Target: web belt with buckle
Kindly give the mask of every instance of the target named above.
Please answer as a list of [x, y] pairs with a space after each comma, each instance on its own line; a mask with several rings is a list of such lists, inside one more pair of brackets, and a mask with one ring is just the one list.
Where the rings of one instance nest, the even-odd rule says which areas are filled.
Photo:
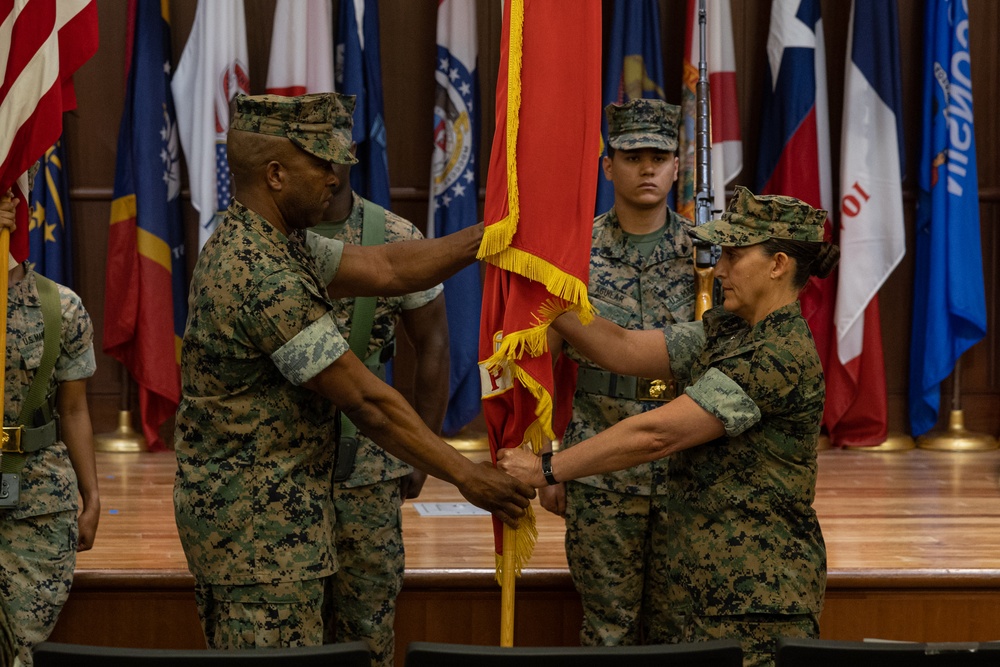
[[676, 397], [676, 382], [657, 379], [638, 378], [633, 376], [620, 375], [603, 370], [580, 367], [578, 371], [577, 389], [586, 393], [598, 394], [615, 398], [635, 400], [667, 402]]
[[23, 454], [38, 451], [58, 441], [58, 434], [57, 421], [53, 419], [42, 426], [34, 428], [29, 428], [21, 426], [7, 426], [3, 427], [2, 439], [0, 439], [0, 454]]

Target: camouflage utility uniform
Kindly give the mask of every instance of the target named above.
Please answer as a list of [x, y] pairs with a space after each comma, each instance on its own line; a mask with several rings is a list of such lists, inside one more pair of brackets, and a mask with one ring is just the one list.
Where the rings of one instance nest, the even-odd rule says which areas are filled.
[[[566, 553], [575, 585], [581, 596], [584, 614], [580, 640], [586, 645], [628, 645], [641, 643], [645, 625], [659, 624], [668, 611], [661, 597], [666, 589], [662, 578], [667, 536], [665, 531], [667, 458], [620, 471], [588, 477], [566, 483]], [[693, 318], [694, 298], [692, 259], [693, 245], [687, 230], [692, 224], [669, 209], [659, 242], [647, 258], [632, 242], [629, 235], [621, 229], [614, 209], [594, 220], [588, 292], [598, 315], [628, 329], [660, 328], [674, 322], [687, 322]], [[637, 399], [637, 379], [602, 372], [567, 345], [568, 355], [580, 364], [579, 379], [573, 401], [573, 413], [562, 443], [567, 448], [592, 436], [626, 418], [663, 405], [647, 395]], [[611, 395], [606, 383], [614, 377], [616, 397]]]
[[[621, 105], [607, 105], [609, 157], [605, 158], [605, 172], [615, 183], [615, 208], [594, 220], [588, 293], [598, 315], [627, 329], [658, 329], [675, 322], [689, 322], [694, 314], [693, 244], [689, 234], [692, 223], [666, 207], [667, 187], [658, 192], [661, 199], [636, 203], [633, 190], [635, 174], [625, 171], [616, 176], [615, 165], [628, 169], [631, 160], [660, 160], [660, 168], [640, 167], [666, 187], [667, 170], [654, 177], [654, 169], [668, 169], [675, 160], [680, 108], [660, 100], [636, 99]], [[663, 598], [666, 587], [663, 577], [667, 535], [665, 530], [667, 458], [619, 471], [566, 483], [566, 549], [570, 570], [583, 605], [582, 645], [631, 645], [643, 643], [651, 627], [665, 624], [668, 610]], [[620, 421], [661, 406], [675, 394], [676, 388], [602, 371], [569, 347], [569, 357], [579, 364], [572, 417], [562, 441], [566, 448], [597, 434]], [[664, 226], [648, 234], [629, 234], [618, 217], [623, 209], [642, 216], [642, 207], [659, 205], [665, 210]]]
[[[414, 470], [358, 432], [358, 447], [353, 471], [347, 480], [333, 483], [333, 496], [337, 519], [334, 531], [339, 570], [334, 576], [332, 641], [366, 640], [373, 654], [373, 664], [389, 665], [393, 663], [395, 603], [402, 585], [404, 570], [404, 551], [401, 520], [401, 479]], [[423, 307], [435, 299], [444, 289], [440, 286], [403, 297], [378, 297], [367, 352], [362, 359], [380, 358], [381, 352], [394, 346], [396, 324], [402, 312]], [[354, 192], [351, 213], [344, 223], [334, 224], [325, 223], [315, 228], [316, 233], [356, 245], [361, 244], [364, 200]], [[422, 234], [410, 222], [389, 211], [385, 211], [385, 243], [422, 239]], [[335, 300], [335, 321], [344, 337], [350, 337], [354, 299]], [[376, 373], [384, 380], [384, 370], [380, 364]]]
[[825, 588], [826, 572], [825, 546], [815, 511], [816, 449], [824, 403], [824, 381], [818, 353], [797, 301], [771, 313], [754, 326], [720, 308], [707, 312], [702, 323], [680, 324], [665, 332], [672, 369], [679, 382], [689, 383], [684, 393], [724, 424], [727, 436], [671, 456], [668, 522], [669, 605], [675, 620], [656, 641], [695, 641], [719, 638], [742, 639], [746, 665], [773, 665], [774, 644], [778, 636], [816, 637]]
[[[78, 538], [77, 514], [79, 506], [77, 480], [65, 445], [59, 441], [26, 456], [20, 482], [20, 504], [15, 508], [0, 508], [0, 591], [10, 616], [20, 649], [20, 659], [24, 665], [32, 665], [30, 648], [48, 637], [68, 596], [75, 567]], [[8, 290], [4, 425], [16, 425], [29, 386], [42, 359], [44, 344], [44, 326], [35, 273], [28, 268], [23, 279], [11, 285]], [[59, 383], [90, 378], [96, 370], [92, 323], [79, 297], [61, 284], [58, 288], [61, 313], [60, 351], [48, 387], [48, 395], [53, 395]]]
[[343, 245], [309, 232], [293, 232], [287, 237], [262, 217], [235, 200], [198, 257], [190, 291], [190, 312], [182, 348], [182, 399], [177, 413], [175, 439], [178, 464], [174, 493], [176, 522], [190, 569], [196, 580], [196, 595], [209, 646], [216, 648], [317, 644], [324, 640], [320, 608], [328, 597], [324, 589], [337, 566], [331, 480], [335, 455], [334, 411], [328, 399], [301, 386], [343, 355], [349, 347], [339, 332], [326, 287], [336, 274]]

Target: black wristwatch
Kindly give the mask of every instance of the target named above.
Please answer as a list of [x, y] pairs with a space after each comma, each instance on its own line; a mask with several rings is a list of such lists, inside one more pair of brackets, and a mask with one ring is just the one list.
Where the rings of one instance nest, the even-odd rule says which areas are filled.
[[553, 454], [552, 452], [545, 452], [541, 454], [541, 468], [543, 476], [549, 485], [554, 485], [558, 483], [552, 471], [551, 462]]

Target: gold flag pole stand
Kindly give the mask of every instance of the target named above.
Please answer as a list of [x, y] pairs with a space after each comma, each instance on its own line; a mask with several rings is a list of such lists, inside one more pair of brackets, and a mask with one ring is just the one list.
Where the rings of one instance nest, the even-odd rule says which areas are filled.
[[952, 408], [949, 418], [949, 427], [944, 431], [933, 431], [917, 439], [917, 448], [941, 451], [985, 451], [998, 449], [998, 441], [988, 434], [969, 431], [964, 428], [964, 413], [961, 407], [960, 387], [961, 357], [956, 363], [953, 375], [953, 385]]
[[912, 437], [904, 433], [889, 433], [886, 440], [881, 444], [874, 446], [865, 446], [845, 445], [844, 450], [871, 452], [889, 452], [906, 451], [914, 449], [916, 445]]
[[127, 370], [123, 364], [120, 371], [122, 376], [121, 387], [120, 409], [118, 417], [118, 427], [113, 431], [94, 435], [94, 447], [96, 451], [109, 452], [137, 452], [146, 451], [146, 440], [141, 434], [136, 432], [131, 426], [132, 420], [131, 413], [129, 409], [129, 386], [130, 378]]

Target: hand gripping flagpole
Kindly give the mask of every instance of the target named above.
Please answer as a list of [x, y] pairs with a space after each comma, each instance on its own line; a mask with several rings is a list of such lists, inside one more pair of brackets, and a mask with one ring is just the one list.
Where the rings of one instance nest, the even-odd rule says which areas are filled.
[[[698, 7], [699, 37], [699, 75], [696, 87], [696, 145], [695, 224], [702, 225], [711, 221], [713, 214], [714, 194], [712, 184], [711, 155], [710, 92], [707, 70], [706, 45], [706, 0], [699, 0]], [[712, 246], [703, 242], [696, 242], [695, 259], [695, 320], [701, 320], [704, 313], [712, 307], [712, 296], [714, 280], [713, 270], [715, 259]]]

